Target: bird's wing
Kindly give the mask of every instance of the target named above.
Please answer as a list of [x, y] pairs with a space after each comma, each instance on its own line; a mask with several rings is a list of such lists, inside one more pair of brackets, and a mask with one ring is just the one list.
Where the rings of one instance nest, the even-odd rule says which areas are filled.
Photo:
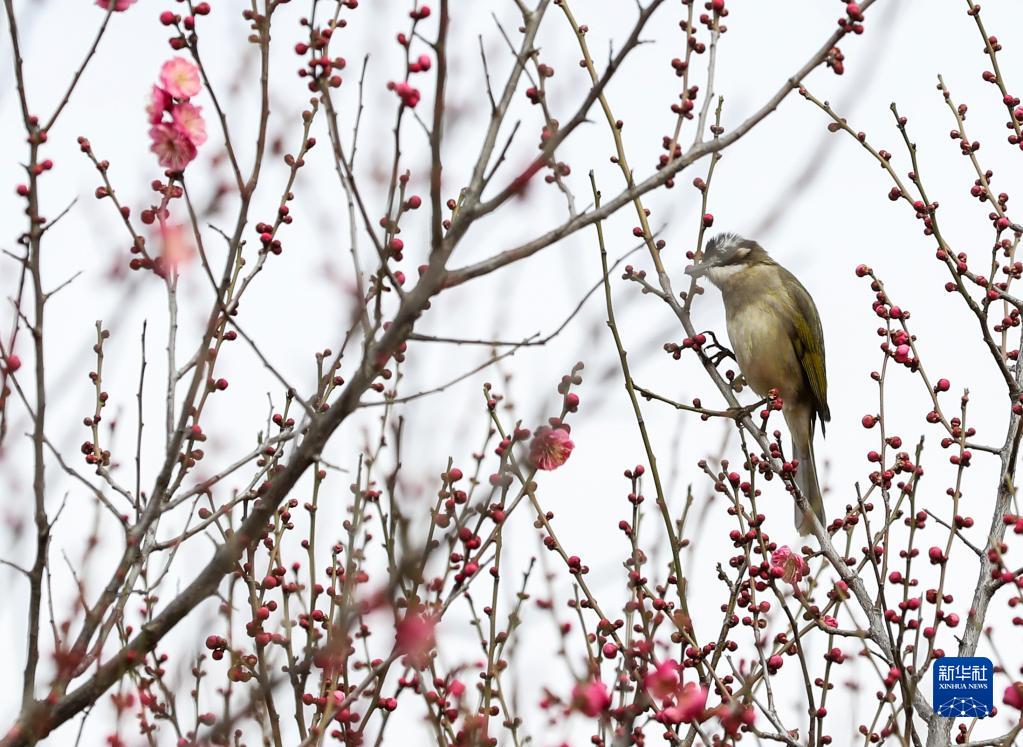
[[792, 340], [795, 352], [800, 362], [807, 383], [815, 401], [815, 409], [823, 422], [830, 421], [830, 412], [827, 401], [827, 384], [823, 332], [818, 313], [812, 298], [803, 286], [792, 276], [793, 282], [791, 296], [796, 312]]

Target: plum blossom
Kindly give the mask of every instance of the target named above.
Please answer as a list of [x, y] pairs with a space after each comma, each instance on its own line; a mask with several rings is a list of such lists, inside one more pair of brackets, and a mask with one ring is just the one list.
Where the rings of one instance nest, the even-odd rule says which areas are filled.
[[409, 610], [402, 620], [398, 622], [395, 628], [395, 644], [397, 649], [404, 657], [403, 663], [415, 669], [424, 669], [429, 663], [431, 653], [436, 645], [435, 631], [437, 620], [434, 615], [415, 610]]
[[673, 660], [665, 660], [658, 665], [654, 671], [648, 673], [644, 678], [644, 685], [652, 697], [660, 701], [675, 695], [681, 684], [680, 672], [678, 663]]
[[167, 225], [161, 222], [160, 230], [163, 243], [163, 260], [167, 265], [175, 270], [192, 258], [195, 252], [189, 237], [189, 232], [185, 225]]
[[190, 161], [194, 159], [197, 153], [196, 146], [181, 132], [171, 125], [167, 124], [157, 124], [152, 127], [149, 132], [152, 142], [150, 150], [157, 155], [159, 164], [168, 170], [179, 171], [184, 169]]
[[158, 86], [153, 84], [146, 110], [150, 124], [158, 124], [162, 121], [164, 112], [169, 111], [173, 102], [172, 98], [168, 92]]
[[186, 137], [197, 147], [206, 142], [207, 138], [205, 123], [201, 115], [201, 107], [196, 106], [189, 103], [180, 103], [174, 105], [171, 112], [175, 129]]
[[490, 744], [492, 741], [489, 734], [489, 716], [481, 714], [473, 714], [467, 713], [464, 717], [462, 724], [462, 728], [458, 733], [458, 740], [456, 744], [474, 745], [481, 744]]
[[113, 4], [110, 0], [96, 0], [96, 5], [105, 10], [109, 10], [112, 3], [114, 12], [122, 12], [126, 10], [138, 0], [113, 0]]
[[657, 712], [656, 717], [658, 721], [668, 724], [690, 723], [704, 720], [708, 692], [707, 688], [697, 683], [687, 683], [677, 695], [674, 704], [667, 707]]
[[718, 708], [717, 713], [725, 732], [730, 736], [734, 737], [739, 731], [742, 726], [750, 726], [754, 723], [756, 714], [752, 706], [746, 705], [741, 703], [737, 700], [733, 699], [730, 704], [723, 704]]
[[787, 546], [781, 546], [772, 554], [771, 563], [773, 574], [792, 584], [798, 584], [803, 577], [809, 573], [809, 566], [802, 556], [795, 553]]
[[597, 717], [611, 705], [611, 697], [604, 683], [598, 679], [585, 682], [580, 682], [572, 690], [572, 707], [588, 717]]
[[566, 462], [574, 448], [574, 443], [570, 440], [567, 428], [563, 426], [552, 428], [548, 426], [543, 426], [537, 429], [530, 445], [530, 452], [529, 457], [532, 464], [540, 470], [555, 470]]
[[[183, 58], [175, 57], [165, 63], [161, 68], [159, 84], [152, 86], [146, 108], [148, 120], [152, 126], [150, 130], [151, 150], [157, 155], [160, 165], [169, 170], [181, 171], [197, 156], [197, 148], [207, 141], [206, 125], [201, 114], [201, 107], [189, 103], [189, 98], [199, 92], [201, 85], [197, 67]], [[170, 120], [165, 119], [169, 112]]]
[[175, 57], [163, 64], [160, 73], [160, 81], [164, 89], [173, 97], [179, 99], [187, 99], [199, 93], [201, 86], [199, 72], [197, 66], [182, 57]]

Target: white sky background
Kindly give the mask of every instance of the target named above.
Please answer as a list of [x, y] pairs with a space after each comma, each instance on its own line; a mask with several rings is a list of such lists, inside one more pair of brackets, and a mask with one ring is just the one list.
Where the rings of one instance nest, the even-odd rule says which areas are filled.
[[[730, 149], [717, 167], [709, 201], [715, 228], [749, 234], [798, 275], [817, 300], [825, 331], [833, 420], [816, 452], [829, 466], [828, 516], [838, 513], [872, 469], [864, 454], [877, 446], [877, 433], [862, 430], [860, 417], [877, 409], [877, 389], [868, 374], [881, 363], [869, 284], [852, 273], [860, 261], [875, 267], [896, 303], [914, 312], [912, 323], [928, 373], [953, 381], [944, 406], [955, 413], [957, 392], [969, 386], [976, 441], [1000, 446], [1004, 433], [1003, 389], [959, 297], [944, 293], [945, 272], [906, 205], [888, 202], [888, 177], [848, 135], [828, 135], [824, 114], [796, 95]], [[121, 424], [113, 449], [123, 480], [132, 483], [139, 334], [144, 318], [149, 324], [145, 465], [150, 484], [160, 459], [167, 310], [161, 283], [145, 272], [114, 280], [110, 270], [127, 266], [129, 245], [112, 205], [91, 197], [99, 179], [74, 140], [85, 134], [134, 216], [153, 199], [147, 183], [162, 174], [148, 148], [144, 98], [169, 50], [155, 5], [140, 3], [116, 18], [44, 152], [57, 166], [42, 179], [43, 214], [52, 218], [75, 197], [79, 202], [45, 240], [45, 274], [49, 288], [82, 271], [48, 306], [47, 373], [52, 402], [46, 431], [76, 465], [92, 400], [94, 320], [110, 328], [105, 385]], [[645, 461], [597, 294], [559, 337], [546, 347], [530, 348], [442, 393], [406, 406], [403, 507], [411, 515], [425, 517], [448, 457], [468, 471], [486, 426], [480, 386], [493, 380], [529, 427], [555, 413], [555, 386], [576, 359], [585, 361], [581, 411], [571, 419], [576, 450], [564, 469], [542, 476], [540, 497], [566, 549], [591, 566], [589, 581], [606, 609], [621, 609], [628, 546], [616, 525], [629, 512], [622, 470]], [[847, 72], [841, 77], [819, 68], [806, 83], [820, 99], [829, 99], [905, 172], [910, 166], [887, 106], [897, 101], [919, 146], [922, 175], [952, 246], [971, 253], [986, 252], [991, 239], [986, 206], [969, 199], [972, 171], [947, 133], [955, 124], [934, 85], [940, 72], [957, 100], [970, 104], [968, 131], [982, 142], [981, 163], [995, 172], [994, 189], [1014, 192], [1019, 152], [1005, 143], [1005, 111], [996, 88], [980, 80], [989, 63], [964, 3], [882, 0], [868, 13], [865, 35], [843, 41]], [[351, 269], [346, 211], [321, 117], [314, 133], [320, 142], [298, 177], [293, 224], [282, 228], [283, 256], [273, 257], [241, 306], [241, 323], [284, 376], [304, 392], [313, 386], [315, 351], [337, 345], [348, 322]], [[417, 328], [421, 333], [512, 340], [555, 330], [600, 275], [593, 228], [583, 230], [512, 269], [442, 294]], [[723, 125], [730, 130], [764, 102], [826, 39], [844, 8], [839, 2], [734, 2], [719, 49], [716, 92], [725, 97]], [[339, 97], [343, 131], [350, 134], [361, 58], [370, 52], [357, 170], [375, 218], [383, 202], [378, 178], [390, 165], [395, 98], [383, 85], [402, 71], [395, 32], [406, 29], [408, 3], [365, 0], [331, 47], [350, 61]], [[669, 109], [679, 90], [669, 59], [682, 55], [678, 3], [665, 3], [608, 91], [637, 178], [648, 176], [676, 119]], [[445, 150], [445, 195], [455, 196], [469, 175], [487, 110], [476, 36], [483, 33], [494, 80], [502, 81], [512, 60], [490, 18], [493, 11], [518, 41], [513, 3], [454, 3], [449, 121]], [[102, 19], [102, 11], [83, 1], [17, 2], [32, 111], [51, 112]], [[619, 322], [637, 382], [670, 398], [721, 403], [692, 356], [676, 363], [660, 348], [683, 337], [665, 305], [612, 275]], [[249, 449], [267, 416], [267, 391], [280, 404], [281, 387], [240, 341], [217, 364], [232, 386], [214, 398], [204, 422], [208, 471]], [[200, 25], [206, 61], [248, 165], [257, 110], [258, 67], [234, 4], [222, 1]], [[103, 529], [104, 544], [85, 568], [80, 554], [95, 517], [93, 500], [51, 463], [48, 471], [50, 512], [68, 495], [52, 548], [57, 617], [67, 614], [73, 594], [63, 552], [95, 596], [121, 546], [116, 533]], [[718, 453], [724, 429], [651, 402], [643, 410], [676, 507], [691, 483], [700, 508], [712, 490], [695, 463]], [[538, 746], [571, 737], [571, 724], [547, 732], [536, 707], [542, 685], [569, 692], [549, 614], [527, 605], [517, 661], [519, 713]], [[888, 431], [902, 436], [908, 449], [925, 433], [923, 505], [947, 518], [946, 488], [955, 473], [937, 444], [943, 434], [925, 423], [928, 393], [903, 369], [891, 372]], [[460, 267], [527, 240], [564, 218], [562, 194], [538, 181], [529, 193], [477, 227], [462, 242], [449, 265]], [[307, 37], [298, 23], [310, 4], [296, 0], [274, 15], [271, 131], [293, 153], [300, 135], [297, 114], [308, 96], [291, 46]], [[31, 471], [26, 412], [15, 400], [6, 450], [0, 461], [4, 558], [30, 565], [32, 532], [14, 532], [17, 523], [31, 524]], [[25, 155], [5, 21], [0, 54], [0, 247], [12, 251], [23, 226], [22, 203], [13, 193]], [[701, 208], [691, 180], [707, 171], [705, 161], [680, 174], [676, 188], [646, 197], [654, 227], [667, 223], [665, 262], [680, 290], [686, 250], [693, 248]], [[590, 203], [587, 171], [593, 168], [606, 199], [623, 188], [607, 129], [596, 108], [562, 153], [580, 209]], [[556, 117], [568, 120], [589, 86], [570, 29], [553, 6], [540, 37], [541, 59], [556, 69], [547, 97]], [[729, 557], [725, 505], [717, 500], [688, 569], [691, 603], [708, 614], [696, 623], [705, 636], [716, 632], [722, 591], [713, 567]], [[14, 571], [2, 568], [10, 600], [0, 611], [6, 679], [0, 711], [5, 723], [16, 712], [24, 657], [26, 584]], [[411, 344], [401, 394], [441, 384], [486, 360], [485, 348]], [[840, 745], [874, 712], [876, 683], [851, 661], [838, 670], [830, 731]], [[573, 4], [599, 63], [624, 38], [636, 14], [630, 1]], [[962, 503], [978, 523], [970, 538], [983, 545], [998, 474], [996, 458], [976, 453]], [[1006, 45], [1000, 59], [1010, 89], [1020, 83], [1019, 29], [1023, 11], [1004, 1], [984, 4], [986, 27]], [[183, 278], [180, 360], [190, 355], [209, 307], [209, 287], [196, 264]], [[186, 675], [191, 647], [218, 628], [209, 603], [176, 629], [163, 648]], [[366, 439], [377, 438], [376, 410], [339, 428], [328, 451], [333, 462], [351, 470]], [[511, 522], [504, 584], [508, 598], [538, 544], [525, 510]], [[462, 604], [442, 627], [441, 657], [447, 667], [479, 655]], [[200, 97], [211, 137], [186, 174], [198, 204], [213, 191], [210, 161], [222, 143], [205, 91]], [[533, 154], [542, 116], [519, 93], [511, 119], [524, 120], [503, 179]], [[428, 195], [428, 149], [422, 131], [407, 118], [403, 148], [415, 193]], [[428, 211], [423, 209], [403, 223], [406, 273], [413, 279], [428, 245]], [[976, 576], [976, 560], [957, 545], [951, 610], [965, 619]], [[272, 217], [286, 174], [278, 156], [264, 173], [250, 225]], [[774, 505], [768, 531], [780, 542], [795, 542], [789, 499], [774, 481], [761, 504]], [[320, 519], [322, 546], [337, 538], [348, 478], [334, 476]], [[606, 223], [612, 258], [635, 246], [631, 208]], [[724, 331], [718, 294], [711, 289], [696, 305], [696, 326]], [[191, 579], [208, 557], [196, 541], [162, 596]], [[557, 619], [569, 621], [567, 575], [559, 573], [555, 594]], [[1013, 635], [1003, 595], [990, 608], [1004, 641]], [[0, 265], [0, 290], [6, 299], [15, 289], [16, 265], [5, 257]], [[25, 385], [34, 362], [24, 331], [19, 344]], [[204, 235], [216, 266], [223, 256], [222, 241], [208, 228]], [[974, 737], [1005, 731], [1002, 715], [975, 728]], [[779, 709], [793, 717], [792, 689], [779, 684]], [[210, 221], [226, 229], [233, 225], [234, 200]], [[102, 736], [110, 727], [98, 709], [86, 732]], [[427, 734], [407, 707], [403, 734]], [[796, 662], [788, 660], [778, 682], [795, 685]], [[539, 572], [530, 584], [535, 597], [550, 597]], [[923, 558], [921, 591], [933, 585], [933, 570]], [[581, 672], [580, 637], [575, 630], [570, 654]], [[695, 82], [703, 86], [705, 58], [695, 57]], [[1001, 650], [1013, 667], [1021, 665], [1017, 646]], [[865, 684], [857, 697], [842, 684], [855, 677]], [[9, 306], [2, 314], [5, 345], [12, 315]], [[648, 544], [660, 520], [650, 512]], [[431, 99], [423, 76], [423, 117]], [[630, 261], [651, 270], [645, 253]], [[51, 743], [70, 743], [66, 728]], [[660, 581], [660, 561], [646, 569]]]

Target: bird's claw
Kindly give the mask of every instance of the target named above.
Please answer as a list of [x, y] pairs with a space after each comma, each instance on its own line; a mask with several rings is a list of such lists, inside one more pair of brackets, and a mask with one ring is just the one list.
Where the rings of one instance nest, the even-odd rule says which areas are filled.
[[736, 420], [740, 420], [751, 415], [765, 405], [769, 400], [766, 398], [757, 402], [747, 406], [731, 407], [725, 410], [727, 416]]
[[730, 358], [736, 360], [734, 353], [719, 342], [716, 334], [712, 331], [708, 330], [702, 334], [710, 340], [703, 345], [703, 352], [716, 368], [725, 358]]
[[735, 358], [734, 354], [726, 348], [708, 356], [709, 359], [715, 367], [719, 366], [723, 361], [729, 358], [734, 360]]
[[725, 412], [727, 416], [736, 420], [740, 420], [747, 416], [752, 414], [756, 407], [752, 406], [747, 406], [745, 407], [731, 407], [726, 409]]

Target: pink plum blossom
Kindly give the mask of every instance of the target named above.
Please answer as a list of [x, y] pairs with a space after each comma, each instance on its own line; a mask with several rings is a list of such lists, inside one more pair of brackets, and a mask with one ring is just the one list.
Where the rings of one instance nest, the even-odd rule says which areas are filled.
[[190, 239], [190, 234], [185, 225], [166, 225], [161, 223], [161, 237], [163, 241], [163, 257], [166, 264], [172, 268], [176, 269], [193, 257], [195, 252]]
[[790, 584], [798, 584], [803, 577], [809, 572], [809, 566], [800, 554], [794, 553], [790, 547], [781, 545], [772, 555], [771, 564], [773, 568], [781, 569], [774, 572]]
[[675, 703], [657, 712], [656, 717], [658, 721], [669, 724], [690, 723], [703, 720], [708, 694], [708, 689], [697, 683], [687, 683], [677, 695]]
[[424, 669], [429, 663], [431, 653], [436, 645], [435, 631], [437, 620], [434, 615], [414, 610], [409, 610], [401, 621], [397, 623], [395, 630], [395, 645], [397, 649], [404, 657], [404, 663], [415, 669]]
[[158, 124], [162, 121], [164, 112], [170, 110], [172, 103], [172, 98], [168, 92], [158, 86], [153, 84], [146, 110], [150, 124]]
[[[122, 12], [126, 10], [138, 0], [114, 0], [113, 5], [113, 12]], [[105, 10], [109, 10], [111, 5], [110, 0], [96, 0], [96, 5]]]
[[152, 141], [150, 150], [157, 155], [159, 164], [165, 168], [174, 171], [181, 171], [196, 157], [197, 151], [195, 146], [185, 135], [169, 124], [159, 124], [152, 126], [149, 133]]
[[541, 470], [555, 470], [566, 462], [574, 448], [574, 443], [570, 440], [568, 432], [564, 427], [552, 428], [548, 426], [538, 428], [531, 442], [529, 458], [533, 465]]
[[600, 680], [592, 680], [587, 682], [580, 682], [573, 688], [572, 697], [572, 707], [589, 717], [597, 717], [611, 705], [611, 697], [604, 683]]
[[722, 726], [727, 735], [734, 737], [742, 726], [750, 726], [754, 723], [756, 714], [752, 706], [746, 705], [734, 699], [728, 704], [722, 704], [717, 710], [717, 714], [721, 721]]
[[175, 129], [193, 143], [197, 147], [206, 142], [207, 136], [205, 123], [201, 113], [201, 107], [196, 106], [189, 103], [180, 103], [174, 105], [171, 112]]
[[681, 684], [678, 662], [671, 660], [665, 660], [658, 665], [654, 671], [648, 673], [644, 679], [644, 685], [654, 699], [660, 701], [675, 695]]
[[181, 57], [174, 57], [163, 64], [160, 73], [160, 80], [163, 88], [173, 97], [179, 99], [186, 99], [199, 93], [201, 84], [198, 68], [192, 63]]

